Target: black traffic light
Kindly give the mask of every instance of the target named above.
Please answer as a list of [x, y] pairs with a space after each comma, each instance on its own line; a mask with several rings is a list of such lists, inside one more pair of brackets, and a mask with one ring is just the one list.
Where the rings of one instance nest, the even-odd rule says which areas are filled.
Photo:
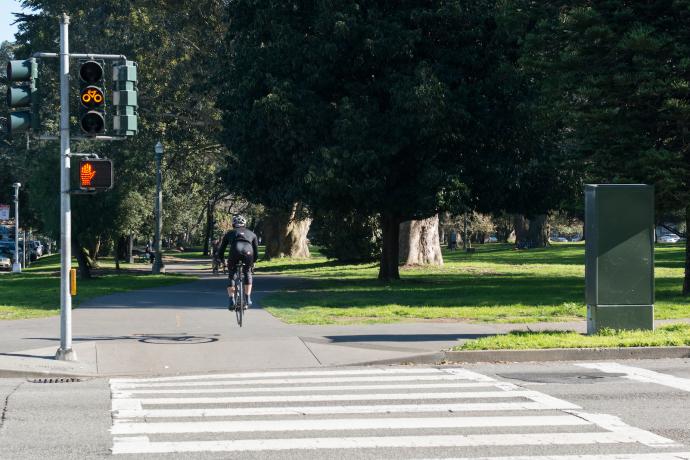
[[30, 128], [37, 132], [40, 126], [40, 121], [38, 111], [38, 95], [37, 91], [38, 69], [38, 65], [36, 59], [33, 58], [25, 60], [12, 60], [7, 63], [7, 79], [9, 83], [20, 82], [25, 84], [18, 86], [8, 85], [6, 101], [10, 110], [7, 121], [7, 132], [10, 136], [14, 133], [22, 132], [26, 131]]
[[103, 159], [89, 159], [80, 161], [79, 174], [79, 184], [81, 190], [92, 191], [99, 191], [111, 189], [113, 185], [113, 170], [111, 160]]
[[79, 121], [81, 130], [88, 135], [94, 136], [105, 132], [105, 101], [104, 82], [103, 63], [95, 60], [80, 61], [79, 73], [80, 81], [80, 112]]

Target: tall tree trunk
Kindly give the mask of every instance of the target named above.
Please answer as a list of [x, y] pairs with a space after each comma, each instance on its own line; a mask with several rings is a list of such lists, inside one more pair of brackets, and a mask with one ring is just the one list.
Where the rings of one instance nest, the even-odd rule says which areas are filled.
[[270, 210], [264, 222], [265, 259], [288, 257], [289, 258], [308, 258], [310, 255], [307, 238], [307, 234], [311, 223], [311, 218], [306, 218], [303, 207], [299, 204], [295, 204], [290, 211], [276, 210]]
[[529, 229], [528, 224], [528, 220], [522, 215], [517, 214], [513, 216], [513, 225], [515, 232], [515, 242], [516, 246], [520, 247], [522, 245], [527, 244], [528, 240], [528, 231]]
[[685, 208], [685, 275], [683, 278], [683, 295], [690, 295], [690, 206]]
[[549, 235], [550, 231], [546, 214], [540, 214], [529, 220], [529, 229], [530, 239], [533, 243], [533, 247], [538, 247], [542, 248], [550, 246], [549, 239]]
[[378, 279], [387, 282], [393, 280], [400, 279], [399, 270], [399, 242], [400, 220], [398, 217], [390, 213], [384, 213], [381, 215], [382, 247]]
[[92, 278], [91, 273], [91, 261], [89, 260], [88, 253], [87, 249], [83, 247], [83, 246], [78, 238], [73, 237], [72, 241], [73, 243], [73, 252], [76, 256], [78, 264], [79, 270], [79, 275], [81, 279], [88, 279]]
[[404, 265], [443, 265], [443, 259], [441, 251], [439, 233], [439, 219], [438, 214], [430, 218], [421, 220], [404, 221], [400, 224], [399, 237], [399, 260]]
[[127, 259], [130, 264], [134, 264], [133, 249], [134, 239], [134, 235], [130, 233], [130, 234], [127, 239]]
[[544, 247], [549, 247], [549, 226], [546, 214], [540, 214], [531, 219], [527, 219], [521, 215], [515, 215], [513, 220], [516, 238], [516, 246], [525, 248]]
[[204, 243], [203, 250], [203, 255], [208, 256], [209, 254], [209, 243], [212, 238], [213, 228], [214, 211], [215, 203], [209, 200], [207, 204], [207, 215], [205, 233]]

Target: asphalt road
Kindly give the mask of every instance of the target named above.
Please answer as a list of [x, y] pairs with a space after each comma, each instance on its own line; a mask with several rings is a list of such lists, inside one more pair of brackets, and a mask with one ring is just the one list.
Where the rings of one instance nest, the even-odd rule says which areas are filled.
[[494, 364], [436, 367], [342, 367], [178, 376], [99, 379], [68, 383], [36, 383], [20, 379], [0, 379], [0, 459], [169, 458], [325, 459], [376, 458], [480, 458], [558, 460], [651, 460], [690, 459], [690, 360], [680, 360], [562, 363]]

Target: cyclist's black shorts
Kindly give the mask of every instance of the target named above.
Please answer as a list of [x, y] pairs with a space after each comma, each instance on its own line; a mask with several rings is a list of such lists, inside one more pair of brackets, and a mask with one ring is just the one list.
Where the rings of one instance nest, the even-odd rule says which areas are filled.
[[228, 258], [229, 285], [231, 285], [235, 279], [237, 265], [241, 259], [243, 263], [244, 284], [252, 284], [252, 269], [254, 261], [254, 257], [252, 245], [250, 243], [238, 241], [231, 250], [229, 260]]

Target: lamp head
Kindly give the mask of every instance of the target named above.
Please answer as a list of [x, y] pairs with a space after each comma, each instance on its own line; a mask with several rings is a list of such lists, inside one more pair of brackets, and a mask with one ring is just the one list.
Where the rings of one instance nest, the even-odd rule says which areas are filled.
[[159, 155], [163, 153], [163, 145], [160, 141], [155, 145], [154, 149], [156, 154], [160, 154]]
[[21, 187], [21, 183], [17, 182], [18, 183], [14, 183], [13, 186], [13, 187], [18, 189], [19, 188]]

